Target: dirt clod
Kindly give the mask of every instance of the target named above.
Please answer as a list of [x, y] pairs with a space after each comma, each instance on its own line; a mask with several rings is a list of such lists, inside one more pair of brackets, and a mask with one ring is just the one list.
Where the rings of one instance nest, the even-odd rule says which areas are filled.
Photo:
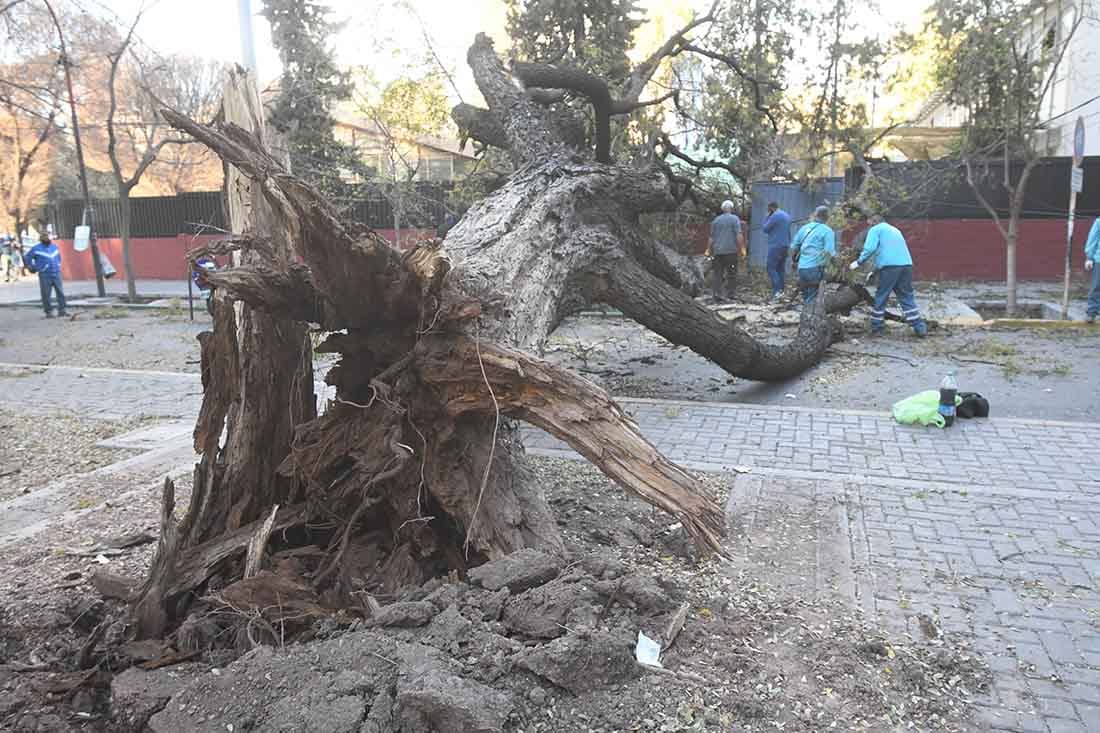
[[589, 634], [571, 634], [519, 655], [515, 664], [575, 694], [595, 688], [619, 683], [636, 676], [638, 672], [634, 658], [632, 642], [629, 636], [621, 633], [596, 632]]
[[515, 594], [546, 583], [558, 575], [562, 567], [560, 559], [533, 549], [524, 549], [505, 557], [491, 561], [471, 570], [469, 576], [474, 583], [489, 590], [495, 591], [505, 587]]
[[395, 603], [382, 608], [369, 620], [369, 625], [385, 627], [417, 627], [427, 625], [438, 612], [435, 605], [426, 601], [412, 601]]
[[429, 662], [418, 666], [409, 674], [398, 679], [395, 714], [404, 733], [431, 733], [435, 731], [468, 731], [472, 733], [494, 733], [502, 730], [513, 706], [508, 695], [474, 681], [457, 676], [440, 665]]

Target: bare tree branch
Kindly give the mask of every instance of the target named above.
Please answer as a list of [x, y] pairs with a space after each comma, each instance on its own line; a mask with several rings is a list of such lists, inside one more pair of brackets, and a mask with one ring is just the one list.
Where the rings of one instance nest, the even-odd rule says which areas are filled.
[[764, 104], [764, 94], [763, 87], [769, 87], [773, 89], [780, 89], [778, 85], [771, 81], [763, 81], [759, 80], [747, 72], [733, 56], [702, 48], [693, 44], [684, 44], [680, 47], [679, 52], [690, 52], [723, 63], [744, 81], [749, 83], [752, 88], [754, 96], [754, 106], [757, 111], [765, 115], [774, 131], [778, 131], [779, 125], [771, 109]]
[[719, 0], [715, 0], [708, 12], [699, 18], [694, 18], [684, 27], [675, 33], [655, 52], [633, 70], [621, 94], [622, 103], [633, 103], [638, 101], [645, 88], [656, 72], [664, 58], [675, 56], [686, 44], [686, 37], [690, 32], [703, 25], [715, 21]]

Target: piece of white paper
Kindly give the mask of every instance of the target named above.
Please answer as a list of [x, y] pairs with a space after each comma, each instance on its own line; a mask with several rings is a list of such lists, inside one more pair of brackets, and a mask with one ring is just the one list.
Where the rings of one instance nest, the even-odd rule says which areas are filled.
[[658, 642], [646, 636], [643, 632], [638, 631], [638, 639], [635, 652], [637, 661], [642, 664], [661, 668], [660, 659], [661, 648]]

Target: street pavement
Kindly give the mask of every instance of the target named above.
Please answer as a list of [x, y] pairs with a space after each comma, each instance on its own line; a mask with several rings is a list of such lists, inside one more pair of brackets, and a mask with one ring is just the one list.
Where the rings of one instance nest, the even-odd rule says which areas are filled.
[[[622, 404], [647, 436], [669, 457], [696, 471], [737, 471], [729, 505], [734, 518], [786, 501], [785, 488], [798, 484], [812, 500], [839, 507], [835, 537], [842, 537], [844, 561], [850, 565], [850, 592], [857, 603], [901, 634], [927, 635], [921, 616], [942, 632], [967, 639], [993, 669], [994, 685], [981, 704], [981, 718], [996, 731], [1100, 731], [1100, 451], [1100, 423], [1002, 419], [962, 421], [947, 430], [899, 426], [887, 414], [812, 408], [622, 399]], [[106, 419], [147, 415], [176, 420], [193, 420], [201, 398], [197, 374], [0, 364], [0, 408], [68, 411]], [[525, 445], [535, 455], [574, 456], [567, 446], [536, 429], [523, 430]]]

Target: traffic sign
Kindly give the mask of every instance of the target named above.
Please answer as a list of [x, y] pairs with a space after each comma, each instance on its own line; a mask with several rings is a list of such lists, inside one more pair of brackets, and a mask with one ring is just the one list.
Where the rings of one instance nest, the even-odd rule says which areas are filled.
[[1074, 166], [1076, 167], [1071, 168], [1071, 192], [1080, 193], [1083, 191], [1083, 168]]
[[1085, 129], [1083, 117], [1078, 116], [1076, 122], [1074, 134], [1073, 163], [1074, 167], [1080, 167], [1083, 162], [1085, 147]]

